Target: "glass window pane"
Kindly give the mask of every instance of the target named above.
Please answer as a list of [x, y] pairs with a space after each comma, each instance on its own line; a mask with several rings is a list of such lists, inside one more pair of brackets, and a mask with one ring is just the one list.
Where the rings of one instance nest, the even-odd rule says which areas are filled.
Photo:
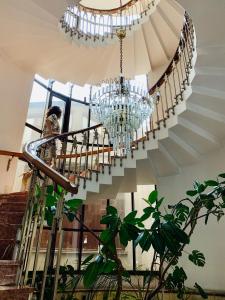
[[37, 83], [35, 81], [33, 84], [29, 107], [28, 109], [27, 122], [40, 129], [42, 129], [43, 123], [43, 119], [45, 115], [46, 111], [47, 105], [48, 90]]
[[90, 85], [87, 84], [83, 86], [80, 86], [75, 84], [73, 87], [72, 96], [73, 99], [89, 102], [90, 94]]
[[88, 118], [89, 106], [80, 103], [74, 102], [76, 101], [71, 101], [71, 108], [70, 119], [69, 130], [72, 131], [76, 131], [88, 127]]
[[60, 127], [60, 131], [62, 130], [63, 118], [65, 111], [65, 107], [66, 103], [62, 100], [54, 96], [52, 98], [52, 106], [58, 106], [60, 107], [62, 111], [62, 115], [59, 121]]
[[37, 80], [45, 85], [46, 85], [46, 88], [49, 84], [49, 79], [46, 79], [37, 74], [35, 75], [35, 79], [37, 79]]
[[53, 84], [52, 90], [59, 93], [64, 95], [69, 96], [70, 92], [70, 85], [72, 84], [68, 83], [64, 84], [60, 82], [56, 81]]

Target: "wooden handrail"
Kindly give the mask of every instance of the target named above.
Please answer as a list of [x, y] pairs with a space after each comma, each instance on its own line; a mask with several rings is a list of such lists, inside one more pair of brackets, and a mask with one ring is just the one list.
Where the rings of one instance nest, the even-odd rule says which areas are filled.
[[74, 154], [67, 154], [57, 155], [57, 159], [58, 159], [65, 158], [63, 159], [72, 158], [76, 158], [81, 157], [92, 156], [94, 154], [99, 154], [107, 152], [110, 152], [114, 149], [111, 147], [105, 147], [104, 149], [98, 150], [90, 151]]
[[42, 160], [37, 156], [37, 152], [40, 148], [42, 145], [50, 143], [52, 141], [57, 139], [62, 140], [69, 136], [72, 136], [77, 134], [81, 134], [85, 132], [87, 132], [91, 130], [94, 130], [102, 126], [102, 124], [99, 124], [94, 126], [79, 130], [52, 136], [39, 139], [33, 142], [28, 143], [24, 146], [23, 150], [23, 154], [26, 160], [30, 162], [33, 166], [42, 172], [47, 176], [49, 177], [55, 182], [60, 185], [66, 190], [71, 193], [76, 194], [78, 191], [78, 186], [70, 182], [67, 178], [63, 176], [55, 170], [48, 165]]
[[23, 153], [11, 151], [4, 150], [0, 150], [0, 154], [1, 156], [5, 156], [16, 157], [20, 159], [24, 159]]

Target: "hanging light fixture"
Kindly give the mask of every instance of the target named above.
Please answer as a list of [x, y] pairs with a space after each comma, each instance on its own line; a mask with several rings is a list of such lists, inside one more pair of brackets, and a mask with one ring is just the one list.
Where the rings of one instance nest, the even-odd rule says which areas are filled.
[[140, 128], [144, 121], [151, 116], [154, 107], [153, 100], [150, 96], [147, 90], [140, 89], [136, 85], [132, 85], [130, 81], [126, 79], [123, 74], [123, 41], [126, 36], [126, 31], [122, 25], [122, 1], [120, 0], [120, 27], [116, 33], [120, 43], [120, 75], [118, 79], [114, 80], [109, 80], [104, 84], [101, 87], [98, 92], [94, 94], [91, 100], [91, 110], [93, 115], [97, 120], [98, 122], [102, 123], [108, 132], [113, 145], [113, 149], [116, 153], [119, 149], [125, 154], [130, 151], [132, 142], [134, 141], [134, 133]]

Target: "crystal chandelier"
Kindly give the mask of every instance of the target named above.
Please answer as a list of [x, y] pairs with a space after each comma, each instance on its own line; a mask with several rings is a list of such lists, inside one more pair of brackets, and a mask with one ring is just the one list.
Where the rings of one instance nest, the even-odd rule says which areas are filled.
[[90, 105], [93, 116], [102, 124], [109, 134], [113, 148], [116, 153], [120, 150], [125, 154], [130, 151], [134, 137], [135, 132], [140, 128], [144, 121], [148, 119], [151, 115], [154, 107], [153, 100], [150, 96], [147, 90], [140, 89], [136, 85], [132, 85], [123, 75], [123, 40], [126, 36], [126, 32], [122, 26], [122, 4], [120, 0], [121, 14], [121, 23], [120, 27], [116, 32], [120, 42], [120, 75], [118, 79], [114, 80], [108, 80], [106, 84], [102, 85], [99, 91], [93, 95]]

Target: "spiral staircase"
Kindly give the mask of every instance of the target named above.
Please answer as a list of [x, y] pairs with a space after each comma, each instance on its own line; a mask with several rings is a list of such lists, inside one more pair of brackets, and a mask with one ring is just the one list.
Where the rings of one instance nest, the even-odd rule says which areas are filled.
[[[181, 173], [188, 166], [205, 160], [205, 154], [214, 151], [224, 144], [225, 102], [225, 39], [223, 35], [225, 3], [219, 0], [192, 0], [186, 1], [160, 0], [154, 8], [146, 17], [132, 28], [125, 43], [125, 72], [129, 78], [141, 73], [150, 75], [150, 93], [157, 98], [155, 113], [137, 134], [130, 153], [126, 156], [121, 153], [113, 153], [110, 143], [110, 138], [100, 125], [67, 134], [32, 142], [26, 146], [24, 155], [34, 168], [45, 174], [77, 197], [85, 200], [108, 198], [114, 198], [117, 193], [135, 191], [137, 184], [157, 183], [161, 178]], [[6, 0], [0, 2], [0, 55], [8, 59], [22, 69], [48, 77], [54, 77], [62, 81], [70, 80], [82, 84], [88, 82], [94, 84], [105, 78], [117, 77], [118, 45], [113, 37], [107, 37], [95, 45], [95, 41], [87, 42], [86, 34], [76, 35], [72, 39], [59, 22], [68, 6], [75, 3], [71, 0], [31, 0]], [[58, 169], [51, 169], [39, 156], [39, 150], [43, 144], [48, 144], [53, 138], [60, 146], [58, 157]], [[184, 8], [192, 18], [194, 26], [186, 13]], [[22, 256], [26, 248], [26, 240], [22, 252]], [[26, 227], [24, 233], [30, 228]]]
[[[223, 86], [224, 70], [221, 66], [221, 61], [216, 67], [215, 62], [224, 54], [222, 45], [212, 49], [207, 45], [213, 35], [212, 31], [204, 33], [202, 17], [198, 19], [198, 14], [194, 12], [195, 5], [200, 9], [200, 1], [196, 4], [190, 3], [187, 8], [195, 17], [194, 24], [197, 28], [197, 48], [198, 57], [196, 66], [196, 49], [194, 43], [191, 64], [193, 68], [188, 71], [188, 83], [177, 78], [185, 88], [178, 104], [176, 91], [172, 90], [175, 107], [167, 112], [165, 100], [161, 99], [155, 114], [159, 114], [153, 121], [153, 128], [145, 128], [149, 133], [143, 147], [139, 145], [134, 152], [132, 160], [128, 157], [122, 160], [122, 168], [120, 162], [121, 158], [115, 159], [115, 168], [112, 164], [110, 172], [99, 172], [97, 182], [88, 178], [80, 176], [78, 196], [84, 199], [107, 197], [114, 197], [117, 192], [134, 191], [137, 184], [157, 183], [159, 178], [180, 173], [185, 166], [198, 162], [204, 154], [219, 147], [224, 136], [223, 124], [224, 96]], [[1, 42], [1, 53], [23, 68], [37, 72], [46, 77], [54, 77], [62, 81], [73, 80], [78, 83], [95, 83], [105, 78], [111, 78], [117, 76], [118, 44], [113, 37], [111, 42], [107, 44], [108, 36], [101, 40], [102, 44], [86, 43], [87, 38], [85, 32], [72, 38], [78, 40], [74, 43], [68, 36], [68, 32], [60, 32], [66, 28], [59, 21], [68, 6], [75, 3], [71, 1], [46, 2], [39, 0], [29, 1], [23, 0], [23, 4], [10, 0], [1, 3], [1, 11], [5, 13], [0, 20], [2, 24], [7, 25], [8, 33], [3, 32]], [[161, 89], [161, 98], [166, 98], [162, 90], [166, 86], [159, 81], [168, 73], [168, 66], [172, 62], [176, 63], [174, 59], [179, 42], [184, 19], [184, 8], [172, 0], [162, 0], [154, 2], [154, 9], [150, 10], [137, 22], [132, 27], [125, 42], [125, 73], [131, 77], [140, 73], [148, 73], [150, 77], [150, 86]], [[212, 13], [217, 14], [216, 6], [208, 4]], [[215, 57], [213, 50], [221, 52]], [[187, 71], [185, 66], [179, 77]], [[103, 59], [104, 63], [99, 63], [99, 56]], [[137, 140], [144, 136], [139, 134]], [[219, 4], [222, 12], [223, 4]], [[33, 160], [27, 153], [28, 159]], [[217, 30], [222, 27], [217, 25]], [[17, 28], [16, 35], [13, 31]]]

